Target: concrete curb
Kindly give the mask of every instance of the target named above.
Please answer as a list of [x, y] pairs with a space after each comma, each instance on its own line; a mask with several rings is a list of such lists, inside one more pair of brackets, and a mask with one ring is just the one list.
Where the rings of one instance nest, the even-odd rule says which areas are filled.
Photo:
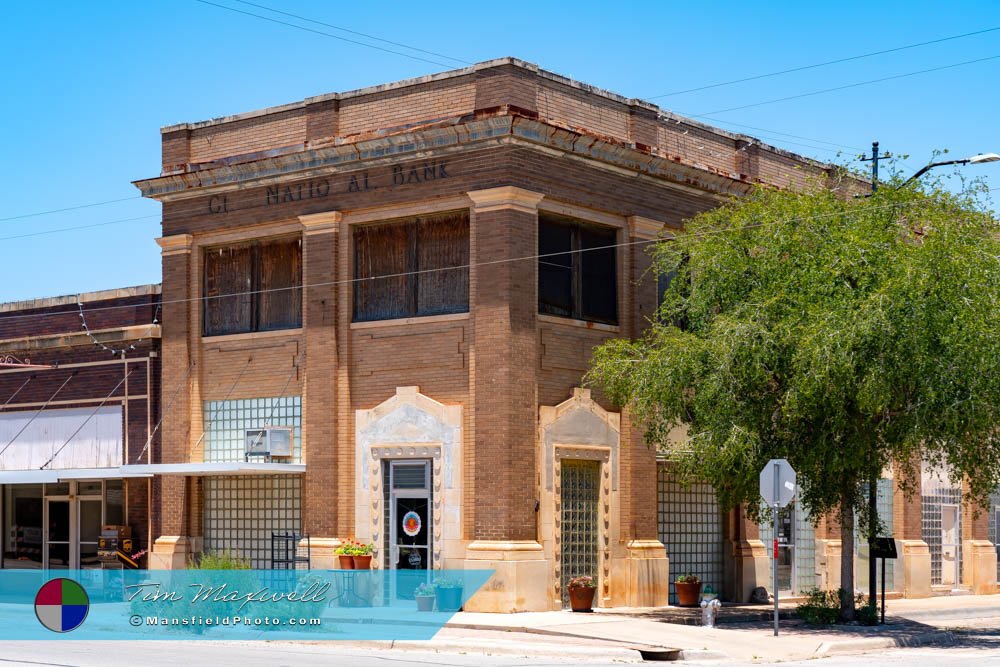
[[930, 631], [907, 636], [893, 637], [877, 637], [830, 641], [822, 643], [815, 652], [817, 656], [845, 653], [867, 652], [872, 650], [935, 645], [954, 645], [955, 641], [953, 633], [946, 631]]
[[498, 642], [485, 640], [477, 641], [446, 640], [425, 642], [417, 641], [394, 641], [378, 648], [403, 651], [461, 654], [474, 653], [486, 655], [501, 655], [527, 657], [557, 657], [570, 658], [580, 662], [609, 661], [643, 663], [643, 657], [637, 649], [602, 646], [585, 646], [549, 645], [533, 642]]

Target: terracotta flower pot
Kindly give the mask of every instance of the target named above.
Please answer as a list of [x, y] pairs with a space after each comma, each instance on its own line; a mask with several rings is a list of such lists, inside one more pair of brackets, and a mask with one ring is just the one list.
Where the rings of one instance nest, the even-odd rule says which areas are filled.
[[354, 557], [350, 555], [338, 555], [340, 569], [354, 570]]
[[596, 591], [596, 587], [574, 587], [568, 589], [572, 611], [577, 612], [588, 612], [592, 611], [593, 601]]
[[423, 612], [430, 612], [434, 610], [435, 596], [433, 595], [416, 595], [415, 598], [418, 611]]
[[372, 555], [354, 555], [353, 560], [354, 569], [361, 570], [367, 570], [371, 569], [371, 565]]
[[685, 607], [695, 607], [699, 606], [702, 583], [689, 583], [675, 582], [675, 588], [677, 596], [678, 606]]

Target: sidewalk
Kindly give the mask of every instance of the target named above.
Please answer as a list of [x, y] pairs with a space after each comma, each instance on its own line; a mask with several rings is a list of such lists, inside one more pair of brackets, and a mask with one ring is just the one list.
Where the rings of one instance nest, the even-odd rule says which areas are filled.
[[[874, 627], [837, 627], [814, 629], [795, 621], [782, 621], [779, 637], [774, 637], [772, 627], [767, 622], [725, 623], [715, 629], [665, 622], [657, 617], [669, 614], [669, 609], [645, 608], [598, 610], [591, 614], [577, 614], [566, 611], [505, 614], [458, 613], [426, 648], [446, 650], [445, 646], [485, 646], [485, 652], [530, 654], [532, 646], [543, 651], [554, 644], [566, 655], [583, 649], [592, 659], [641, 659], [639, 650], [645, 648], [663, 648], [675, 650], [674, 659], [739, 660], [799, 660], [833, 654], [873, 651], [901, 646], [948, 645], [955, 641], [950, 629], [961, 626], [966, 622], [1000, 628], [1000, 595], [942, 597], [919, 600], [887, 600], [887, 625]], [[748, 608], [754, 611], [767, 611], [766, 606]], [[782, 611], [795, 607], [782, 604]]]

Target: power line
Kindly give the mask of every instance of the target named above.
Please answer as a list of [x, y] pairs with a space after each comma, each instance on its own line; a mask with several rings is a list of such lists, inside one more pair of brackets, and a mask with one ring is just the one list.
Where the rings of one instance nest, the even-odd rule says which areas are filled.
[[0, 241], [19, 239], [72, 231], [106, 226], [139, 220], [155, 218], [160, 218], [160, 214], [156, 214], [115, 220], [83, 225], [74, 226], [28, 233], [24, 234], [0, 237]]
[[[573, 250], [539, 254], [438, 268], [394, 273], [364, 278], [351, 278], [287, 287], [244, 291], [221, 295], [184, 298], [158, 301], [157, 306], [208, 301], [261, 294], [291, 291], [358, 283], [416, 275], [534, 260], [565, 255], [574, 253], [613, 249], [621, 247], [642, 246], [663, 241], [660, 237], [612, 244], [587, 249]], [[724, 233], [737, 232], [747, 228], [768, 227], [774, 225], [820, 219], [841, 215], [853, 215], [849, 212], [836, 211], [832, 213], [788, 218], [734, 228], [719, 229], [705, 232], [683, 232], [687, 237], [706, 237]], [[86, 309], [86, 313], [149, 307], [149, 303], [107, 306]], [[0, 322], [22, 319], [30, 319], [66, 314], [46, 312], [7, 316], [0, 318]], [[903, 204], [893, 202], [878, 206], [867, 207], [867, 211], [903, 206], [915, 206], [923, 201], [916, 201]], [[1000, 190], [999, 186], [986, 190], [990, 192]]]
[[452, 66], [441, 62], [362, 42], [337, 35], [254, 13], [204, 0], [194, 0], [197, 2], [252, 17], [319, 35], [380, 51], [448, 68]]
[[703, 116], [728, 112], [750, 108], [817, 95], [898, 79], [923, 74], [999, 59], [1000, 55], [987, 57], [916, 71], [860, 82], [779, 98], [704, 113]]
[[0, 218], [0, 222], [4, 222], [57, 213], [71, 211], [127, 201], [142, 199], [141, 195], [138, 195], [129, 197], [79, 205], [24, 214]]
[[782, 75], [876, 56], [954, 40], [1000, 30], [1000, 26], [986, 29], [902, 46], [853, 56], [767, 73], [702, 86], [653, 96], [647, 99], [653, 99], [684, 94]]
[[313, 23], [345, 32], [392, 45], [469, 65], [475, 64], [472, 62], [468, 61], [443, 54], [423, 49], [398, 42], [393, 41], [328, 23], [276, 9], [244, 0], [235, 0], [236, 2], [308, 22]]

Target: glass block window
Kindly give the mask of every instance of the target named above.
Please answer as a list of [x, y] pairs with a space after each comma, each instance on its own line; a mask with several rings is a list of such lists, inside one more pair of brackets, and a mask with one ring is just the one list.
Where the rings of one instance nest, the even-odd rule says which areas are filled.
[[[922, 538], [928, 545], [931, 557], [931, 584], [936, 585], [952, 585], [957, 586], [962, 579], [961, 564], [961, 489], [950, 480], [947, 471], [931, 468], [925, 464], [922, 469], [921, 482], [922, 504]], [[954, 546], [949, 549], [943, 544], [943, 510], [944, 506], [958, 506], [957, 523], [953, 529], [958, 537]], [[953, 568], [956, 560], [958, 564], [957, 572], [950, 570], [947, 577], [943, 577], [944, 567]]]
[[[779, 521], [782, 528], [779, 537], [779, 591], [783, 592], [800, 593], [816, 586], [817, 582], [815, 559], [815, 531], [810, 515], [795, 500], [779, 512]], [[773, 571], [773, 550], [771, 546], [774, 534], [772, 522], [768, 520], [759, 525], [761, 539], [765, 544], [769, 562], [769, 572]], [[786, 531], [790, 533], [791, 539], [785, 535]], [[769, 589], [774, 584], [768, 584]]]
[[301, 507], [301, 477], [297, 475], [246, 475], [210, 477], [204, 478], [204, 545], [206, 551], [228, 551], [249, 561], [253, 569], [269, 569], [271, 565], [271, 537], [273, 532], [285, 532], [302, 533]]
[[[883, 478], [878, 480], [877, 489], [877, 514], [884, 527], [880, 535], [890, 537], [894, 535], [893, 512], [893, 504], [894, 484], [892, 479]], [[857, 590], [867, 595], [869, 590], [868, 576], [869, 550], [866, 538], [862, 535], [860, 528], [855, 529], [855, 552], [856, 556], [855, 567], [855, 582]], [[895, 590], [894, 571], [894, 560], [887, 559], [885, 563], [885, 587], [887, 591]], [[882, 562], [877, 560], [877, 584], [881, 591]], [[864, 497], [867, 497], [867, 485], [865, 485]]]
[[282, 397], [241, 399], [224, 401], [206, 401], [203, 405], [203, 426], [205, 430], [204, 447], [204, 461], [209, 462], [229, 462], [244, 461], [246, 430], [274, 426], [293, 427], [292, 457], [278, 459], [282, 462], [301, 463], [301, 396]]
[[560, 494], [561, 586], [563, 607], [569, 607], [567, 584], [571, 578], [582, 576], [598, 577], [599, 524], [599, 487], [600, 465], [598, 461], [562, 459], [560, 463], [561, 490]]
[[[706, 586], [710, 585], [721, 594], [723, 582], [723, 531], [722, 516], [713, 487], [709, 484], [696, 482], [685, 487], [680, 484], [668, 466], [661, 465], [658, 474], [658, 520], [660, 541], [666, 546], [672, 575], [678, 575], [690, 573], [697, 574]], [[669, 589], [669, 603], [677, 604], [675, 589], [672, 576]]]

